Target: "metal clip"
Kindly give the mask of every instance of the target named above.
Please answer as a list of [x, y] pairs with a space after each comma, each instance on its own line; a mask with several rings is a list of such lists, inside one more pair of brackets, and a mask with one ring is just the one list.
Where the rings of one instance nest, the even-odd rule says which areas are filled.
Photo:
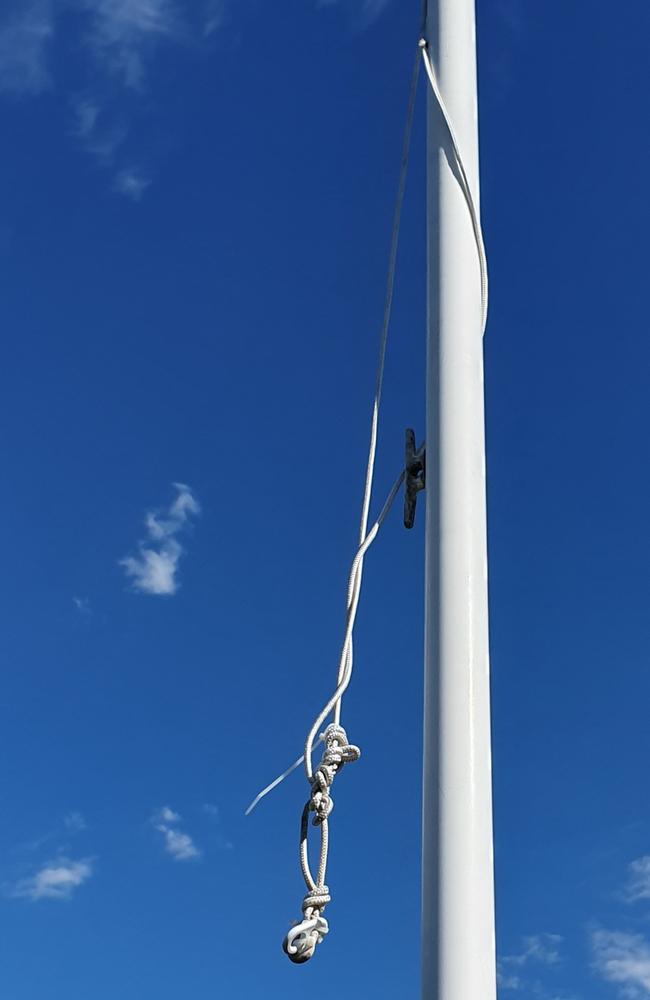
[[294, 964], [301, 964], [309, 960], [314, 954], [317, 944], [321, 943], [324, 937], [328, 932], [328, 924], [325, 918], [318, 914], [314, 917], [306, 918], [288, 931], [283, 943], [283, 950]]
[[426, 468], [426, 448], [424, 443], [417, 450], [415, 443], [415, 432], [411, 429], [407, 429], [405, 433], [405, 482], [404, 505], [404, 525], [408, 530], [414, 526], [417, 494], [425, 488]]

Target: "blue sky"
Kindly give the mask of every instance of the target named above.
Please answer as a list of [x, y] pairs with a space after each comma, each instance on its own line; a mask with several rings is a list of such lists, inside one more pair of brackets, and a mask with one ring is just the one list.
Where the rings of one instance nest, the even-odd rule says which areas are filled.
[[[0, 14], [0, 239], [1, 409], [3, 513], [0, 887], [0, 995], [3, 1000], [131, 1000], [297, 998], [328, 980], [342, 1000], [418, 996], [419, 820], [422, 610], [422, 517], [409, 535], [393, 515], [368, 559], [356, 646], [358, 668], [343, 719], [364, 757], [337, 782], [330, 871], [330, 936], [307, 967], [290, 966], [279, 944], [303, 897], [295, 844], [304, 784], [295, 774], [246, 819], [242, 812], [254, 793], [299, 754], [307, 726], [332, 684], [342, 627], [346, 575], [355, 540], [390, 222], [419, 5], [377, 0], [262, 4], [260, 0], [7, 0]], [[501, 1000], [608, 1000], [650, 997], [649, 617], [647, 260], [649, 141], [647, 105], [650, 8], [636, 0], [614, 15], [610, 6], [491, 0], [478, 8], [483, 218], [492, 276], [486, 366], [497, 909]], [[382, 418], [376, 489], [383, 493], [400, 467], [404, 427], [424, 427], [424, 140], [421, 90], [412, 153]]]

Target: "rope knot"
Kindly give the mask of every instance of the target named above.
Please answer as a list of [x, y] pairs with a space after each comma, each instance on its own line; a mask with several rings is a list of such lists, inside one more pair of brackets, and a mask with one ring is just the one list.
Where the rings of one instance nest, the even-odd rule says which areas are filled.
[[328, 793], [336, 775], [346, 763], [354, 762], [360, 758], [361, 752], [357, 746], [349, 744], [346, 732], [340, 725], [332, 723], [326, 729], [322, 736], [325, 747], [322, 758], [311, 779], [312, 787], [310, 803], [310, 809], [315, 813], [313, 824], [320, 825], [327, 820], [335, 804]]
[[310, 918], [316, 910], [319, 914], [331, 900], [329, 890], [326, 885], [317, 886], [312, 890], [308, 891], [303, 900], [302, 905], [302, 910], [303, 914], [306, 918]]

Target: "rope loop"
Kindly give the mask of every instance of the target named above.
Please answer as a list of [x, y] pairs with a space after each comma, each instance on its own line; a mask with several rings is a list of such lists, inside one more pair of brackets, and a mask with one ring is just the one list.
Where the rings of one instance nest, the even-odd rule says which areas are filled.
[[[327, 921], [322, 917], [322, 912], [331, 900], [329, 889], [325, 882], [329, 839], [328, 818], [334, 804], [328, 792], [335, 777], [345, 764], [358, 760], [361, 755], [360, 749], [348, 742], [347, 734], [341, 725], [329, 724], [321, 737], [324, 747], [322, 759], [311, 780], [311, 795], [304, 808], [301, 819], [300, 850], [301, 867], [307, 890], [302, 903], [303, 920], [290, 930], [283, 943], [283, 949], [292, 962], [301, 963], [312, 957], [316, 948], [328, 931]], [[309, 816], [314, 813], [313, 825], [320, 827], [320, 846], [318, 870], [315, 878], [310, 868], [308, 853]]]
[[341, 770], [346, 763], [354, 762], [360, 758], [361, 752], [357, 746], [349, 744], [345, 728], [332, 722], [326, 729], [321, 738], [325, 745], [324, 751], [320, 763], [312, 775], [311, 784], [310, 810], [314, 812], [313, 825], [317, 826], [322, 824], [329, 817], [334, 804], [329, 791], [335, 777]]
[[[344, 638], [340, 654], [335, 691], [317, 717], [307, 735], [303, 759], [306, 777], [310, 786], [310, 794], [301, 816], [299, 857], [303, 876], [307, 889], [302, 905], [304, 920], [289, 931], [284, 941], [283, 949], [292, 962], [301, 963], [312, 957], [316, 948], [328, 931], [327, 921], [320, 914], [330, 900], [329, 890], [325, 884], [328, 854], [329, 830], [328, 818], [333, 807], [330, 791], [334, 779], [345, 764], [358, 760], [361, 755], [360, 749], [348, 742], [347, 734], [340, 724], [342, 699], [351, 679], [353, 667], [353, 633], [360, 596], [364, 558], [388, 512], [405, 475], [403, 469], [391, 490], [376, 521], [368, 531], [368, 524], [377, 449], [379, 416], [388, 333], [392, 308], [401, 218], [405, 189], [419, 70], [422, 57], [419, 47], [414, 56], [397, 191], [390, 242], [385, 298], [379, 341], [379, 353], [372, 410], [368, 455], [359, 529], [359, 543], [349, 574]], [[315, 879], [310, 869], [308, 850], [309, 815], [313, 813], [313, 825], [320, 827], [320, 850], [318, 870]], [[330, 714], [333, 720], [321, 736], [325, 747], [319, 766], [312, 772], [312, 755], [316, 734]], [[262, 795], [277, 785], [277, 779], [252, 802], [251, 809]]]

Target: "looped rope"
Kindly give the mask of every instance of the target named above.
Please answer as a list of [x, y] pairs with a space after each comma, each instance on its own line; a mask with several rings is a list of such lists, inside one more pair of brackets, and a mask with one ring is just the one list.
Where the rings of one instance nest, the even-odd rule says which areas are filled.
[[[308, 891], [302, 906], [306, 920], [285, 937], [284, 950], [292, 961], [303, 962], [311, 958], [324, 935], [318, 924], [311, 924], [312, 919], [322, 920], [322, 909], [331, 900], [325, 883], [328, 846], [328, 818], [333, 807], [330, 790], [334, 778], [346, 763], [360, 759], [360, 749], [348, 743], [345, 731], [340, 725], [342, 699], [351, 679], [353, 667], [353, 631], [361, 589], [364, 558], [390, 508], [404, 477], [404, 470], [395, 482], [377, 519], [369, 531], [368, 524], [377, 446], [379, 413], [386, 351], [393, 296], [402, 208], [404, 197], [421, 53], [416, 49], [411, 80], [397, 193], [392, 226], [384, 307], [379, 343], [379, 355], [371, 420], [369, 447], [360, 522], [358, 548], [351, 567], [348, 585], [345, 633], [339, 661], [336, 689], [314, 722], [306, 738], [303, 760], [306, 777], [310, 784], [310, 798], [304, 807], [301, 820], [300, 859], [302, 871]], [[321, 844], [318, 874], [315, 881], [309, 867], [307, 841], [310, 813], [314, 814], [313, 824], [320, 828]], [[319, 766], [312, 771], [312, 753], [317, 732], [331, 713], [334, 721], [324, 731], [325, 750]]]
[[[377, 445], [378, 423], [388, 331], [392, 306], [401, 214], [404, 197], [411, 134], [420, 62], [423, 62], [432, 91], [445, 123], [456, 163], [459, 183], [467, 205], [476, 243], [481, 285], [482, 333], [486, 327], [488, 302], [488, 280], [486, 256], [478, 208], [450, 116], [443, 99], [425, 37], [420, 37], [415, 56], [403, 143], [402, 156], [391, 238], [385, 300], [379, 347], [379, 357], [371, 422], [370, 439], [359, 534], [359, 544], [350, 572], [348, 584], [346, 625], [338, 669], [336, 689], [317, 717], [307, 735], [303, 756], [259, 794], [247, 809], [249, 813], [260, 800], [302, 762], [310, 785], [310, 797], [304, 807], [301, 820], [300, 859], [303, 876], [308, 890], [302, 905], [304, 919], [289, 931], [282, 946], [291, 960], [298, 963], [307, 961], [328, 932], [328, 925], [321, 912], [331, 899], [325, 883], [329, 837], [328, 818], [334, 806], [329, 792], [334, 778], [346, 763], [359, 759], [360, 749], [347, 743], [347, 735], [340, 725], [342, 698], [350, 683], [353, 666], [353, 632], [361, 588], [364, 558], [388, 512], [404, 477], [403, 471], [394, 484], [374, 525], [368, 531], [368, 522]], [[307, 845], [309, 817], [313, 813], [313, 825], [320, 828], [321, 842], [318, 874], [315, 880], [310, 871]], [[321, 737], [325, 743], [325, 751], [317, 768], [312, 771], [312, 754], [317, 732], [331, 713], [333, 720]], [[426, 19], [426, 0], [423, 4], [423, 32]]]
[[333, 808], [333, 802], [329, 794], [329, 790], [337, 773], [341, 770], [345, 763], [354, 762], [360, 758], [361, 752], [359, 748], [349, 744], [345, 730], [339, 725], [332, 723], [326, 729], [321, 738], [325, 744], [325, 748], [322, 758], [311, 779], [312, 789], [310, 801], [310, 808], [315, 814], [312, 825], [320, 825], [327, 819]]
[[[302, 903], [303, 921], [292, 928], [284, 939], [283, 950], [293, 962], [301, 963], [310, 959], [328, 931], [327, 921], [322, 917], [322, 912], [331, 899], [329, 889], [325, 882], [329, 837], [328, 820], [333, 804], [329, 791], [336, 776], [346, 764], [360, 759], [361, 753], [359, 748], [349, 743], [345, 729], [332, 722], [321, 736], [325, 746], [321, 761], [311, 777], [312, 788], [310, 798], [304, 806], [301, 820], [300, 853], [301, 867], [307, 890]], [[319, 827], [321, 840], [317, 878], [313, 877], [309, 863], [308, 850], [309, 815], [314, 814], [313, 825]]]

